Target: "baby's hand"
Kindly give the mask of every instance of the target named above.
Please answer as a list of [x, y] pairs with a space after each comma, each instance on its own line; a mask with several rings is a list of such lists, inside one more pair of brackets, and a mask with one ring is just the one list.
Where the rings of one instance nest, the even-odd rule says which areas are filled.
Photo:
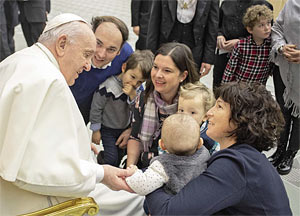
[[130, 166], [126, 168], [129, 172], [129, 174], [130, 176], [134, 174], [138, 169], [139, 168], [135, 165], [130, 165]]

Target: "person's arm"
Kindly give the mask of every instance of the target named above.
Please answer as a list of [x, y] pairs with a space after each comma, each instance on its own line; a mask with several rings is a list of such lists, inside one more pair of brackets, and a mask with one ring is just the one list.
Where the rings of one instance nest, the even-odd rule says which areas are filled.
[[133, 28], [133, 32], [137, 35], [139, 35], [139, 30], [140, 26], [139, 22], [140, 12], [140, 8], [141, 0], [131, 0], [131, 25]]
[[100, 133], [102, 118], [103, 111], [106, 104], [107, 99], [104, 95], [102, 96], [99, 91], [96, 91], [93, 96], [90, 113], [90, 121], [91, 123], [90, 128], [93, 132], [92, 137], [92, 142], [99, 145], [101, 140], [101, 133]]
[[136, 165], [141, 152], [141, 144], [138, 140], [134, 139], [130, 139], [128, 140], [127, 149], [127, 167], [129, 167], [131, 165]]
[[286, 45], [286, 41], [283, 28], [284, 24], [285, 8], [285, 6], [282, 11], [280, 13], [273, 25], [272, 28], [271, 38], [272, 42], [271, 46], [272, 46], [271, 52], [270, 54], [272, 61], [276, 63], [277, 61], [277, 56], [280, 56], [280, 48]]
[[126, 182], [131, 189], [136, 193], [140, 195], [144, 196], [163, 186], [168, 180], [169, 179], [166, 173], [165, 173], [163, 165], [157, 160], [156, 160], [147, 168], [145, 172], [141, 170], [136, 170], [136, 171], [132, 176], [125, 178]]
[[243, 167], [238, 158], [234, 158], [229, 155], [214, 160], [209, 166], [205, 172], [190, 182], [176, 195], [171, 195], [164, 192], [164, 190], [160, 189], [146, 196], [146, 202], [149, 209], [149, 213], [152, 215], [210, 215], [239, 202], [244, 195], [244, 191], [246, 187], [245, 170], [244, 172]]
[[231, 82], [231, 81], [235, 81], [235, 75], [239, 62], [239, 42], [234, 48], [232, 52], [229, 60], [224, 71], [224, 73], [222, 79], [222, 83]]

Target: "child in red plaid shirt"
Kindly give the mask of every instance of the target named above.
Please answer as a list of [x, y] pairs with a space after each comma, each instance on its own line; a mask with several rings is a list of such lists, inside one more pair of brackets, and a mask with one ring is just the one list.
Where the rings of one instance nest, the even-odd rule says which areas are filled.
[[250, 83], [256, 82], [261, 83], [265, 85], [270, 74], [271, 76], [272, 66], [270, 61], [271, 41], [270, 35], [271, 33], [271, 24], [273, 17], [273, 13], [267, 6], [263, 5], [256, 5], [247, 9], [247, 11], [243, 18], [243, 23], [245, 27], [250, 34], [247, 38], [242, 39], [237, 43], [232, 52], [229, 60], [225, 69], [224, 74], [222, 79], [222, 83], [234, 81], [242, 81]]

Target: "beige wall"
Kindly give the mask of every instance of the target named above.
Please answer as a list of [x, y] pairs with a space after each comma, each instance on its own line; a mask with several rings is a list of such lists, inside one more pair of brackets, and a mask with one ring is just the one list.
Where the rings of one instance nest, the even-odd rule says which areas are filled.
[[276, 19], [279, 14], [279, 13], [282, 9], [284, 5], [287, 0], [268, 0], [273, 6], [274, 20], [276, 20]]

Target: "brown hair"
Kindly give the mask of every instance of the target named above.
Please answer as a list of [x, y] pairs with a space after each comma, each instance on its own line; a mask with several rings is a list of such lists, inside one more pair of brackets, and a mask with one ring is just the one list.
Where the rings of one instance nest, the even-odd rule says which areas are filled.
[[256, 83], [234, 82], [229, 82], [216, 89], [216, 98], [220, 98], [230, 104], [231, 114], [231, 121], [236, 124], [237, 128], [230, 132], [230, 136], [236, 136], [237, 144], [249, 144], [259, 151], [268, 150], [274, 147], [275, 143], [279, 138], [284, 125], [284, 119], [278, 103], [274, 99], [270, 92], [266, 90], [264, 85]]
[[142, 71], [142, 75], [144, 79], [148, 79], [150, 76], [151, 68], [152, 70], [154, 56], [152, 52], [149, 50], [136, 50], [135, 52], [130, 55], [126, 62], [126, 65], [125, 72], [128, 70], [137, 68], [138, 66], [141, 71]]
[[255, 24], [259, 22], [262, 17], [266, 18], [267, 20], [272, 21], [273, 17], [273, 12], [265, 5], [255, 5], [248, 8], [244, 16], [243, 17], [243, 23], [245, 27], [248, 27], [252, 29], [255, 25]]
[[123, 21], [116, 17], [112, 16], [96, 16], [98, 17], [93, 17], [91, 23], [93, 31], [95, 32], [99, 25], [104, 22], [109, 22], [115, 24], [117, 28], [118, 28], [121, 33], [123, 42], [122, 41], [122, 46], [128, 39], [129, 33], [128, 29], [126, 25]]
[[[169, 42], [171, 43], [166, 43], [164, 44], [156, 51], [155, 56], [156, 57], [157, 55], [170, 56], [176, 66], [180, 71], [180, 73], [182, 73], [187, 70], [188, 74], [186, 78], [181, 84], [182, 85], [186, 84], [184, 83], [194, 82], [198, 81], [200, 78], [199, 73], [197, 72], [195, 64], [192, 53], [189, 47], [184, 44], [176, 42]], [[150, 79], [146, 81], [145, 99], [146, 101], [150, 94], [154, 91], [154, 87], [151, 79]]]

